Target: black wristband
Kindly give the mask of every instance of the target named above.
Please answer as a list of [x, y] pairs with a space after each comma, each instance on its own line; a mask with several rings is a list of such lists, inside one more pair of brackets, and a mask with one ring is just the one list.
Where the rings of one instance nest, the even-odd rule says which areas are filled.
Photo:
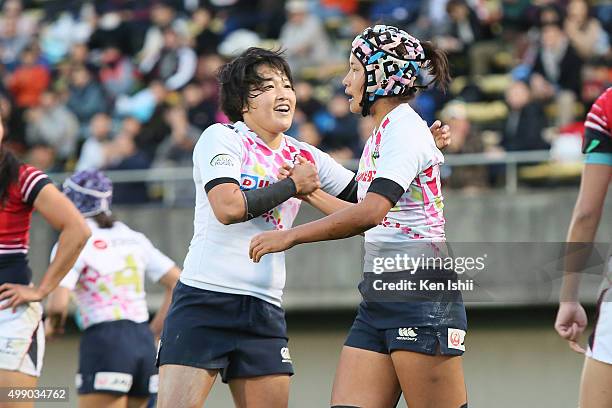
[[345, 201], [353, 203], [357, 203], [357, 195], [358, 185], [354, 178], [353, 178], [341, 193], [336, 196], [338, 198]]
[[392, 180], [384, 178], [376, 178], [370, 185], [368, 192], [373, 192], [381, 195], [386, 198], [391, 202], [393, 206], [397, 203], [405, 191], [398, 183]]
[[245, 199], [247, 220], [249, 220], [258, 217], [289, 199], [297, 194], [297, 189], [293, 180], [290, 177], [283, 180], [263, 188], [251, 190], [243, 191], [243, 194]]

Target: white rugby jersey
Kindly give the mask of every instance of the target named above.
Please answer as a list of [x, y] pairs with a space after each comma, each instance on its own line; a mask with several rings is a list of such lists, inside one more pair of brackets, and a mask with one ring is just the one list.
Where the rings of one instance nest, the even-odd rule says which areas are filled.
[[[173, 261], [158, 250], [152, 244], [143, 234], [132, 230], [122, 222], [115, 222], [112, 228], [104, 229], [99, 227], [95, 221], [87, 219], [92, 234], [73, 267], [61, 282], [60, 286], [73, 290], [84, 328], [103, 322], [125, 319], [140, 323], [148, 321], [149, 316], [145, 297], [144, 284], [145, 273], [155, 283], [176, 264]], [[57, 244], [53, 249], [51, 259], [55, 254]]]
[[213, 179], [228, 178], [238, 181], [242, 190], [262, 188], [278, 181], [278, 171], [284, 163], [293, 163], [297, 155], [301, 155], [316, 165], [323, 190], [335, 196], [342, 192], [355, 175], [337, 163], [331, 157], [312, 146], [285, 135], [278, 149], [272, 150], [240, 120], [233, 125], [214, 124], [204, 131], [194, 150], [193, 159], [194, 163], [193, 176], [196, 188], [196, 202], [194, 222], [194, 233], [180, 279], [184, 284], [202, 289], [220, 292], [254, 296], [279, 306], [285, 282], [285, 253], [275, 253], [264, 256], [258, 264], [249, 260], [249, 243], [254, 236], [265, 231], [291, 228], [302, 201], [294, 197], [264, 214], [249, 221], [228, 225], [224, 225], [216, 219], [208, 200], [204, 186]]
[[365, 232], [365, 242], [399, 242], [411, 240], [421, 240], [440, 241], [445, 240], [443, 208], [443, 197], [441, 191], [440, 166], [444, 161], [443, 155], [437, 147], [426, 123], [406, 102], [395, 108], [383, 119], [379, 128], [375, 130], [366, 143], [360, 161], [356, 179], [358, 183], [358, 202], [363, 200], [373, 180], [377, 178], [386, 178], [399, 184], [405, 192], [379, 225]]

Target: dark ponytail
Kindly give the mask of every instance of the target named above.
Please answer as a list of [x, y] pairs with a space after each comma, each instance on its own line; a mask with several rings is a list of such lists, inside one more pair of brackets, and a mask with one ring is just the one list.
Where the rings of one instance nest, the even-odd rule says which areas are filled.
[[10, 186], [14, 183], [18, 182], [20, 163], [13, 153], [0, 145], [0, 209], [3, 209], [8, 198]]
[[113, 227], [115, 222], [116, 222], [116, 218], [111, 214], [104, 213], [100, 213], [92, 217], [97, 224], [99, 228], [104, 229], [108, 229]]
[[427, 62], [424, 67], [427, 69], [434, 78], [432, 82], [435, 83], [438, 88], [444, 91], [446, 90], [451, 80], [450, 69], [448, 59], [445, 52], [437, 47], [432, 43], [428, 41], [423, 41], [422, 44]]

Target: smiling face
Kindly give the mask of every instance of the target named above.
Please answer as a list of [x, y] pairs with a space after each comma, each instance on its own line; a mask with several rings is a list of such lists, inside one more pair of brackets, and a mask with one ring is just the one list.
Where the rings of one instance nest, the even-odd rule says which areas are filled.
[[363, 97], [363, 92], [365, 84], [365, 73], [364, 68], [354, 55], [351, 53], [349, 60], [349, 70], [342, 82], [345, 88], [345, 93], [349, 98], [349, 106], [350, 112], [356, 114], [360, 113], [362, 109], [360, 105]]
[[286, 74], [283, 73], [278, 70], [267, 65], [262, 65], [256, 68], [257, 75], [264, 79], [260, 86], [252, 88], [249, 96], [247, 99], [247, 105], [243, 109], [243, 117], [246, 124], [260, 136], [271, 137], [281, 134], [290, 128], [295, 111], [296, 99], [292, 84]]

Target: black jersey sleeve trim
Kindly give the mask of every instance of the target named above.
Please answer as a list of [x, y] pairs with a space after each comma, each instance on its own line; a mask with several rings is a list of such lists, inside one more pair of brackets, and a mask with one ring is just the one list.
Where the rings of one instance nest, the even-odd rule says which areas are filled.
[[368, 192], [373, 192], [383, 196], [389, 200], [394, 206], [399, 200], [405, 191], [398, 183], [392, 180], [384, 178], [375, 178], [369, 187]]

